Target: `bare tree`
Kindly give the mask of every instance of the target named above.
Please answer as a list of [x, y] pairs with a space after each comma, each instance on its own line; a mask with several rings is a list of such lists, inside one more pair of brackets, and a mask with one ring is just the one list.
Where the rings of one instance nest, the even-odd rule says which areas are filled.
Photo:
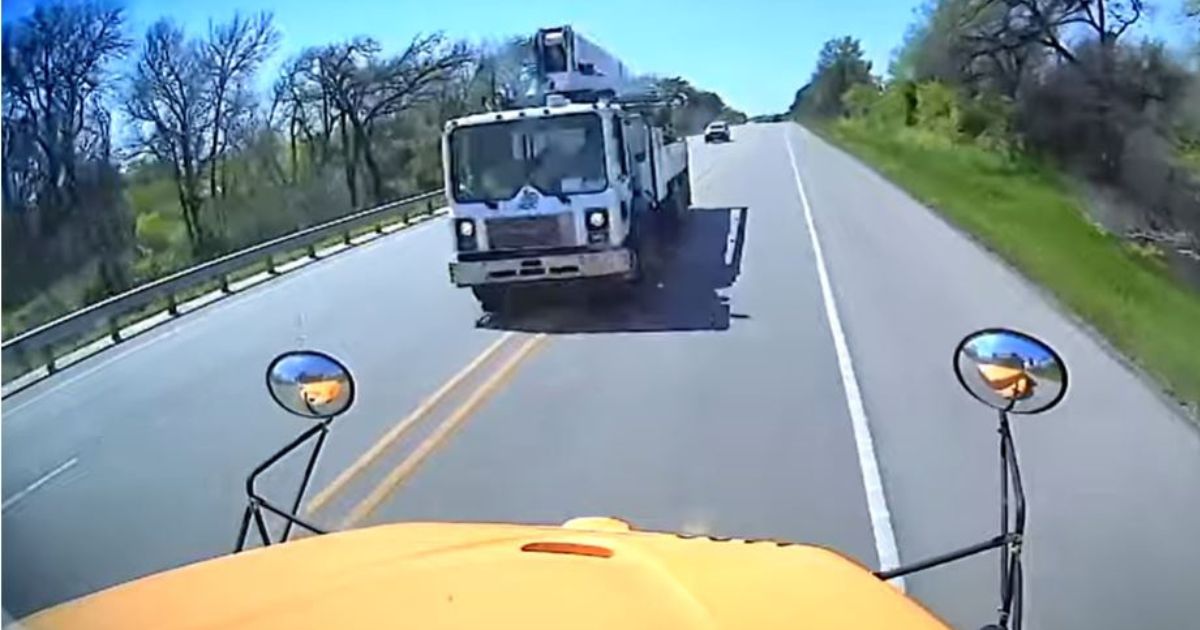
[[1145, 3], [1141, 0], [991, 0], [991, 3], [1002, 3], [1007, 9], [1003, 35], [1011, 39], [1032, 41], [1051, 49], [1060, 57], [1071, 63], [1079, 63], [1079, 58], [1065, 40], [1071, 28], [1082, 28], [1090, 33], [1100, 44], [1102, 48], [1111, 49], [1122, 36], [1145, 15]]
[[484, 85], [484, 94], [489, 109], [503, 109], [511, 107], [518, 103], [533, 86], [536, 72], [532, 37], [514, 37], [498, 45], [484, 46], [477, 55], [472, 82]]
[[284, 134], [289, 140], [290, 174], [292, 183], [298, 182], [299, 162], [299, 143], [304, 110], [304, 102], [296, 98], [295, 78], [290, 68], [285, 65], [272, 87], [272, 100], [267, 118], [269, 126], [274, 129], [284, 128]]
[[379, 43], [367, 38], [360, 38], [344, 44], [327, 47], [318, 58], [318, 79], [325, 93], [329, 95], [338, 113], [343, 150], [347, 165], [347, 182], [355, 202], [357, 196], [353, 182], [355, 165], [360, 159], [366, 167], [371, 182], [370, 189], [373, 200], [380, 203], [385, 197], [383, 179], [373, 143], [376, 126], [380, 121], [397, 115], [435, 96], [437, 86], [450, 79], [454, 73], [470, 60], [469, 51], [462, 44], [448, 44], [441, 34], [415, 36], [402, 54], [391, 58], [379, 59]]
[[129, 44], [123, 33], [124, 19], [121, 9], [100, 0], [63, 1], [42, 2], [26, 17], [3, 24], [3, 176], [5, 288], [4, 301], [18, 303], [44, 293], [47, 284], [94, 264], [100, 284], [89, 284], [87, 290], [110, 293], [128, 286], [127, 254], [133, 227], [123, 202], [120, 177], [109, 162], [111, 122], [107, 102], [111, 66], [128, 50]]
[[[1086, 93], [1072, 100], [1071, 106], [1080, 110], [1080, 119], [1093, 121], [1087, 128], [1095, 153], [1100, 156], [1101, 176], [1110, 180], [1116, 179], [1122, 160], [1125, 134], [1122, 129], [1121, 112], [1116, 101], [1120, 97], [1122, 77], [1118, 76], [1118, 41], [1146, 14], [1143, 0], [983, 0], [978, 11], [990, 11], [997, 14], [987, 27], [970, 37], [976, 48], [984, 54], [1004, 53], [1037, 45], [1068, 64], [1084, 81]], [[1083, 45], [1072, 45], [1067, 38], [1078, 31], [1084, 32]]]
[[201, 216], [203, 201], [200, 190], [201, 175], [211, 156], [206, 140], [212, 137], [213, 117], [213, 104], [208, 95], [204, 52], [200, 44], [187, 40], [180, 27], [167, 20], [162, 20], [151, 26], [145, 35], [125, 100], [125, 111], [136, 124], [136, 147], [171, 167], [189, 240], [195, 248], [204, 249], [212, 238]]
[[273, 87], [272, 124], [279, 116], [286, 124], [289, 142], [292, 182], [298, 181], [300, 169], [299, 162], [299, 149], [302, 143], [307, 147], [309, 155], [309, 168], [314, 171], [327, 164], [333, 152], [331, 147], [334, 123], [331, 105], [319, 78], [319, 49], [308, 49], [284, 65]]
[[[122, 34], [123, 16], [121, 10], [98, 1], [74, 2], [55, 2], [37, 7], [30, 16], [18, 22], [4, 24], [2, 62], [6, 163], [13, 158], [23, 165], [21, 174], [6, 174], [5, 181], [33, 177], [35, 190], [25, 201], [35, 201], [51, 224], [68, 214], [78, 201], [77, 168], [81, 157], [107, 159], [107, 115], [102, 102], [110, 62], [126, 52], [129, 43]], [[22, 147], [24, 159], [6, 151]], [[15, 135], [27, 138], [30, 143], [25, 143]], [[6, 201], [14, 200], [6, 193]]]
[[2, 128], [3, 146], [3, 207], [11, 212], [28, 209], [36, 208], [39, 190], [45, 185], [42, 154], [36, 140], [37, 132], [34, 126], [32, 117], [25, 115], [15, 99], [5, 97], [3, 101], [3, 124]]
[[312, 53], [309, 66], [303, 69], [309, 81], [317, 84], [320, 88], [322, 115], [330, 118], [329, 130], [338, 129], [345, 181], [352, 205], [356, 208], [359, 204], [357, 167], [360, 158], [361, 144], [356, 134], [352, 134], [349, 126], [351, 113], [361, 110], [366, 81], [361, 75], [379, 53], [380, 49], [378, 42], [369, 38], [357, 38], [343, 43], [331, 45]]
[[432, 100], [440, 120], [447, 120], [464, 115], [472, 111], [480, 111], [487, 108], [486, 97], [480, 78], [483, 67], [482, 61], [486, 52], [481, 48], [476, 48], [472, 53], [473, 62], [467, 63], [452, 73], [436, 87]]
[[212, 114], [208, 153], [210, 157], [209, 180], [209, 196], [218, 196], [218, 172], [223, 166], [224, 157], [231, 147], [234, 131], [245, 124], [243, 116], [253, 113], [253, 102], [246, 93], [254, 88], [250, 83], [261, 64], [277, 49], [280, 38], [269, 13], [262, 13], [252, 18], [246, 18], [237, 13], [228, 23], [209, 27], [209, 36], [203, 47], [203, 61], [210, 93], [207, 97], [211, 102]]

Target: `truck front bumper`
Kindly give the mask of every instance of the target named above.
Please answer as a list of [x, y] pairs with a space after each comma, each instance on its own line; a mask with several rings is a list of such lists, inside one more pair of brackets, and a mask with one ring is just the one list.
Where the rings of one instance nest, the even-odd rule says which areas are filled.
[[451, 280], [456, 286], [469, 286], [489, 284], [562, 280], [630, 274], [634, 267], [634, 258], [629, 249], [622, 248], [611, 250], [539, 256], [519, 256], [498, 260], [466, 261], [450, 262], [449, 269]]

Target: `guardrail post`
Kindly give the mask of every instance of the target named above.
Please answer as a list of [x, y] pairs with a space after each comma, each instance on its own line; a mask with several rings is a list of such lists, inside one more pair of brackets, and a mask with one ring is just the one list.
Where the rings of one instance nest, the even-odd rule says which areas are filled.
[[220, 288], [223, 293], [228, 294], [232, 293], [232, 290], [230, 289], [228, 275], [222, 274], [220, 278]]
[[428, 199], [426, 205], [426, 210], [427, 210], [426, 214], [433, 214], [434, 210], [434, 203], [433, 199]]
[[279, 271], [275, 267], [275, 263], [272, 255], [267, 255], [266, 260], [267, 272], [271, 275], [279, 275]]
[[168, 313], [172, 316], [179, 316], [179, 309], [177, 299], [175, 293], [170, 293], [167, 297], [167, 309]]
[[315, 244], [310, 243], [307, 247], [307, 255], [311, 258], [316, 259], [317, 257], [315, 248]]
[[[56, 359], [53, 352], [53, 347], [47, 346], [42, 349], [45, 364], [47, 369], [47, 373], [52, 375], [59, 370], [55, 364]], [[28, 368], [29, 367], [26, 363], [24, 367]]]
[[123, 340], [120, 334], [120, 327], [117, 316], [114, 316], [108, 320], [111, 339], [115, 342], [119, 342]]
[[381, 222], [376, 224], [375, 229], [376, 234], [378, 234], [382, 235], [384, 232], [384, 224], [385, 223]]
[[352, 244], [351, 239], [351, 233], [348, 229], [343, 236], [343, 243], [348, 246]]

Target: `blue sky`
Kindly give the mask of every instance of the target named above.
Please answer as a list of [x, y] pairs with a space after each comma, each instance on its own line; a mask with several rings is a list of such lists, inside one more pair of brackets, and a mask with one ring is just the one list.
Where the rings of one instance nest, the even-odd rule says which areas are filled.
[[[328, 43], [361, 34], [377, 37], [390, 52], [400, 49], [415, 33], [442, 30], [451, 38], [499, 39], [512, 34], [531, 33], [539, 27], [570, 23], [624, 61], [636, 72], [683, 76], [700, 87], [718, 92], [729, 104], [751, 114], [780, 112], [789, 105], [796, 90], [808, 80], [822, 42], [848, 33], [860, 39], [877, 73], [885, 73], [892, 50], [898, 45], [921, 0], [747, 0], [720, 2], [709, 0], [605, 0], [575, 1], [523, 0], [516, 2], [467, 0], [195, 0], [175, 3], [158, 0], [127, 0], [131, 31], [136, 34], [164, 14], [185, 25], [194, 34], [203, 34], [210, 20], [225, 21], [235, 12], [271, 11], [284, 35], [280, 58], [307, 46]], [[28, 10], [32, 0], [3, 0], [5, 21]], [[1172, 14], [1181, 0], [1166, 0], [1160, 13]], [[1160, 14], [1155, 31], [1168, 22]]]

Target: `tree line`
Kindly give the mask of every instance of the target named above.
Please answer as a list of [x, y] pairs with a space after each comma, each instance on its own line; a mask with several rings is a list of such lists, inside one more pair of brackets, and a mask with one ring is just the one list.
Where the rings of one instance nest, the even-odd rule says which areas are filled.
[[[999, 150], [1049, 159], [1093, 184], [1117, 191], [1133, 207], [1140, 208], [1155, 229], [1200, 235], [1200, 66], [1200, 51], [1170, 50], [1163, 42], [1137, 34], [1152, 11], [1166, 9], [1141, 0], [932, 0], [924, 6], [896, 52], [886, 80], [876, 76], [854, 37], [841, 37], [824, 44], [810, 81], [798, 91], [788, 115], [799, 118], [850, 118], [883, 130], [917, 130], [954, 141], [976, 143]], [[1200, 3], [1190, 0], [1176, 19], [1200, 36]]]
[[[3, 26], [3, 248], [5, 331], [9, 333], [188, 265], [351, 211], [442, 184], [438, 139], [445, 120], [477, 111], [518, 105], [533, 86], [532, 38], [518, 37], [482, 43], [452, 40], [439, 33], [417, 34], [398, 51], [386, 51], [377, 39], [366, 36], [306, 48], [282, 61], [274, 77], [263, 77], [264, 68], [278, 52], [282, 39], [271, 13], [237, 14], [196, 34], [165, 18], [135, 37], [121, 7], [106, 0], [52, 0], [39, 3], [28, 15]], [[686, 133], [720, 115], [737, 116], [715, 95], [673, 78], [652, 80], [666, 92], [686, 94], [688, 104], [675, 122]]]
[[195, 35], [167, 18], [153, 24], [139, 37], [130, 37], [122, 8], [101, 0], [39, 3], [28, 16], [3, 25], [3, 256], [5, 309], [35, 301], [34, 321], [181, 267], [437, 181], [431, 158], [413, 166], [414, 148], [398, 158], [391, 155], [400, 143], [420, 141], [422, 151], [435, 150], [440, 121], [451, 112], [448, 101], [465, 101], [483, 90], [479, 69], [501, 55], [502, 46], [473, 46], [434, 34], [416, 36], [399, 54], [386, 54], [375, 40], [365, 37], [309, 48], [285, 62], [270, 91], [260, 90], [260, 70], [278, 48], [281, 36], [270, 14], [236, 15]]

